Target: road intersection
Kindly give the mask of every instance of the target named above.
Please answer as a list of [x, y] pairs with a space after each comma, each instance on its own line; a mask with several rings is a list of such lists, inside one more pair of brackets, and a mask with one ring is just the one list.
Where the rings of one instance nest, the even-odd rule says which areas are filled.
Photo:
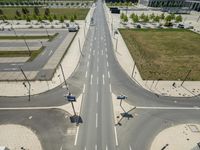
[[[184, 98], [180, 98], [163, 96], [159, 96], [144, 89], [137, 85], [122, 69], [116, 59], [107, 22], [106, 21], [102, 1], [97, 1], [93, 17], [95, 25], [91, 26], [87, 35], [83, 49], [81, 59], [77, 68], [67, 81], [69, 85], [69, 89], [72, 94], [78, 96], [83, 93], [83, 96], [80, 113], [83, 122], [77, 127], [69, 122], [69, 118], [70, 114], [56, 109], [57, 106], [61, 106], [65, 104], [64, 96], [67, 92], [66, 88], [62, 88], [63, 85], [44, 93], [32, 96], [31, 101], [27, 102], [27, 97], [0, 97], [0, 111], [1, 123], [13, 123], [24, 124], [24, 118], [28, 118], [26, 114], [38, 116], [34, 122], [25, 122], [29, 127], [38, 130], [37, 134], [41, 140], [41, 144], [44, 149], [53, 150], [57, 149], [84, 150], [143, 150], [150, 149], [152, 141], [159, 132], [166, 128], [183, 123], [200, 123], [199, 114], [200, 107], [199, 97]], [[128, 120], [124, 118], [119, 126], [115, 125], [114, 107], [112, 101], [112, 94], [118, 95], [123, 94], [128, 96], [127, 103], [137, 108], [134, 111], [133, 118]], [[72, 136], [62, 133], [69, 128], [77, 128], [76, 133]], [[11, 117], [13, 121], [9, 121]], [[66, 118], [62, 116], [67, 116]]]

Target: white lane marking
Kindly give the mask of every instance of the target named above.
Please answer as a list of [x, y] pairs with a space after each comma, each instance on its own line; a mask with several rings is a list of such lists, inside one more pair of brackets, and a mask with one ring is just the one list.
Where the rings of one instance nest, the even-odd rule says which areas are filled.
[[89, 53], [88, 58], [90, 61], [90, 55]]
[[107, 52], [107, 48], [105, 48], [106, 53]]
[[83, 86], [83, 93], [85, 93], [85, 83]]
[[45, 50], [41, 55], [43, 56], [46, 52]]
[[107, 45], [105, 41], [105, 47]]
[[97, 76], [97, 86], [99, 83], [99, 78]]
[[9, 71], [10, 70], [17, 70], [17, 68], [4, 68], [3, 70]]
[[99, 72], [99, 66], [97, 66], [97, 72]]
[[97, 150], [97, 145], [95, 143], [95, 150]]
[[103, 86], [105, 84], [104, 75], [105, 74], [102, 75], [103, 81]]
[[49, 57], [51, 55], [53, 51], [51, 50], [49, 54]]
[[98, 91], [96, 94], [96, 103], [98, 103]]
[[108, 55], [106, 53], [106, 58], [108, 58]]
[[107, 61], [107, 67], [109, 67], [109, 63]]
[[118, 141], [116, 128], [114, 125], [114, 130], [115, 136], [116, 146], [118, 146]]
[[62, 146], [61, 144], [60, 150], [62, 150]]
[[98, 113], [96, 113], [96, 129], [98, 126]]
[[86, 70], [85, 77], [86, 79], [87, 77], [87, 72]]
[[74, 146], [78, 145], [77, 144], [78, 135], [79, 131], [79, 125], [77, 128], [76, 136], [75, 137]]
[[90, 47], [90, 53], [92, 49]]
[[108, 70], [108, 77], [110, 80], [110, 72]]
[[150, 107], [138, 106], [135, 108], [140, 109], [151, 109], [164, 110], [200, 110], [200, 107], [195, 107], [197, 106], [191, 107]]
[[87, 62], [87, 67], [89, 67], [89, 62]]
[[112, 94], [112, 89], [111, 84], [109, 84], [110, 91]]
[[131, 146], [129, 144], [129, 150], [132, 150]]
[[24, 65], [22, 63], [20, 64], [10, 64], [14, 66], [16, 65], [19, 66], [20, 65]]
[[92, 73], [90, 80], [90, 84], [92, 85], [93, 75]]
[[86, 150], [86, 147], [83, 149]]
[[108, 150], [108, 146], [106, 144], [106, 150]]
[[92, 43], [90, 43], [90, 47], [92, 47]]

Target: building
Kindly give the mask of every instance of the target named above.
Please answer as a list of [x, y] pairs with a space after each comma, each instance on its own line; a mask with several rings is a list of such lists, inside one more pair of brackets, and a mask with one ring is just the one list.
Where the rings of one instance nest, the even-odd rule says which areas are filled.
[[153, 7], [175, 7], [177, 8], [182, 7], [186, 7], [192, 10], [200, 11], [200, 0], [140, 0], [139, 3], [146, 6]]

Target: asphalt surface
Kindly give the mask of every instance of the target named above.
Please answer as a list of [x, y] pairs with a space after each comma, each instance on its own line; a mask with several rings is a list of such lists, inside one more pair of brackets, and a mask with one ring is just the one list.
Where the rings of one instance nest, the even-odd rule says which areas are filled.
[[[83, 92], [83, 98], [81, 110], [81, 116], [84, 122], [78, 126], [77, 134], [71, 137], [67, 135], [64, 136], [69, 139], [59, 140], [62, 136], [61, 132], [54, 133], [49, 131], [52, 127], [55, 131], [62, 131], [71, 126], [67, 123], [66, 124], [61, 120], [57, 120], [57, 124], [55, 124], [49, 128], [45, 128], [45, 122], [36, 123], [43, 119], [48, 119], [48, 117], [52, 117], [52, 123], [58, 116], [62, 116], [63, 112], [56, 112], [49, 110], [47, 114], [45, 110], [39, 110], [38, 120], [25, 126], [38, 126], [33, 130], [38, 130], [37, 134], [40, 137], [43, 149], [52, 150], [59, 149], [61, 144], [63, 150], [67, 149], [84, 150], [146, 150], [150, 149], [151, 144], [154, 138], [159, 132], [168, 127], [183, 123], [200, 123], [199, 115], [200, 113], [198, 108], [200, 107], [199, 97], [181, 98], [159, 96], [142, 88], [133, 81], [123, 70], [120, 66], [115, 57], [107, 24], [105, 18], [102, 2], [98, 0], [94, 14], [94, 26], [90, 26], [86, 41], [83, 48], [83, 55], [80, 60], [79, 66], [68, 80], [70, 92], [78, 97]], [[30, 106], [34, 107], [59, 106], [67, 103], [63, 97], [67, 92], [67, 90], [61, 86], [47, 92], [37, 95], [31, 97], [31, 101], [29, 103], [27, 97], [0, 97], [0, 106], [5, 108], [8, 107], [25, 107]], [[117, 127], [114, 123], [113, 106], [111, 96], [113, 92], [115, 95], [124, 94], [129, 97], [126, 101], [130, 104], [137, 107], [134, 111], [133, 118], [124, 118]], [[7, 111], [0, 110], [0, 117], [1, 123], [6, 123], [13, 119], [9, 117], [12, 113], [12, 118], [21, 118], [28, 112], [24, 110], [20, 113], [13, 110]], [[39, 135], [45, 132], [48, 132], [48, 137]], [[29, 110], [30, 113], [37, 111], [38, 110]], [[52, 142], [47, 141], [53, 137]], [[16, 122], [19, 124], [23, 124], [23, 122]], [[53, 145], [57, 142], [56, 147]], [[57, 126], [56, 130], [54, 126]]]

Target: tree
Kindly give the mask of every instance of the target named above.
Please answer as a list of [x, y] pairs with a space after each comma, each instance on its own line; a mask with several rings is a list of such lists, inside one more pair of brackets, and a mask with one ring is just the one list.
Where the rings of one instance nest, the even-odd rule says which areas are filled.
[[179, 15], [178, 16], [177, 15], [175, 19], [177, 23], [180, 22], [182, 22], [182, 17], [183, 16]]
[[163, 12], [160, 16], [160, 17], [163, 21], [165, 18], [165, 14]]
[[143, 20], [145, 19], [145, 14], [143, 12], [140, 16], [140, 19]]
[[124, 15], [123, 22], [126, 22], [124, 23], [128, 22], [128, 18], [127, 15]]
[[42, 22], [42, 20], [41, 16], [38, 16], [37, 20], [38, 22]]
[[175, 14], [173, 12], [171, 15], [171, 19], [174, 20], [175, 18]]
[[171, 23], [172, 17], [171, 19], [171, 15], [167, 15], [165, 18], [165, 21], [169, 23], [170, 21]]
[[150, 18], [152, 21], [155, 17], [155, 16], [154, 13], [150, 14]]
[[27, 22], [30, 22], [31, 21], [30, 16], [27, 16], [26, 19]]
[[2, 9], [0, 9], [0, 15], [4, 15], [4, 13]]
[[57, 20], [57, 17], [54, 13], [53, 18], [55, 20]]
[[123, 13], [121, 13], [120, 17], [121, 21], [123, 21], [125, 14]]
[[153, 21], [155, 22], [159, 22], [160, 21], [160, 17], [158, 15], [154, 17]]
[[134, 13], [133, 12], [130, 16], [131, 19], [135, 17], [136, 14]]
[[24, 7], [23, 9], [22, 7], [22, 11], [24, 15], [25, 15], [29, 14], [29, 10], [28, 9]]
[[70, 22], [74, 22], [74, 16], [71, 16], [70, 18]]
[[74, 20], [78, 19], [77, 18], [77, 15], [75, 13], [74, 15]]
[[21, 17], [21, 14], [19, 10], [16, 10], [16, 15], [17, 17]]
[[148, 15], [146, 15], [143, 20], [145, 22], [149, 22], [149, 18]]
[[40, 14], [39, 9], [39, 8], [35, 6], [34, 9], [34, 11], [35, 15], [39, 16], [39, 12]]
[[48, 20], [52, 23], [53, 22], [53, 18], [50, 16], [49, 15]]
[[63, 23], [64, 21], [64, 17], [62, 15], [60, 18], [60, 22]]
[[50, 15], [50, 11], [49, 8], [46, 8], [45, 11], [45, 15], [48, 16]]
[[135, 23], [139, 22], [139, 18], [138, 15], [135, 15], [131, 18], [134, 23]]

